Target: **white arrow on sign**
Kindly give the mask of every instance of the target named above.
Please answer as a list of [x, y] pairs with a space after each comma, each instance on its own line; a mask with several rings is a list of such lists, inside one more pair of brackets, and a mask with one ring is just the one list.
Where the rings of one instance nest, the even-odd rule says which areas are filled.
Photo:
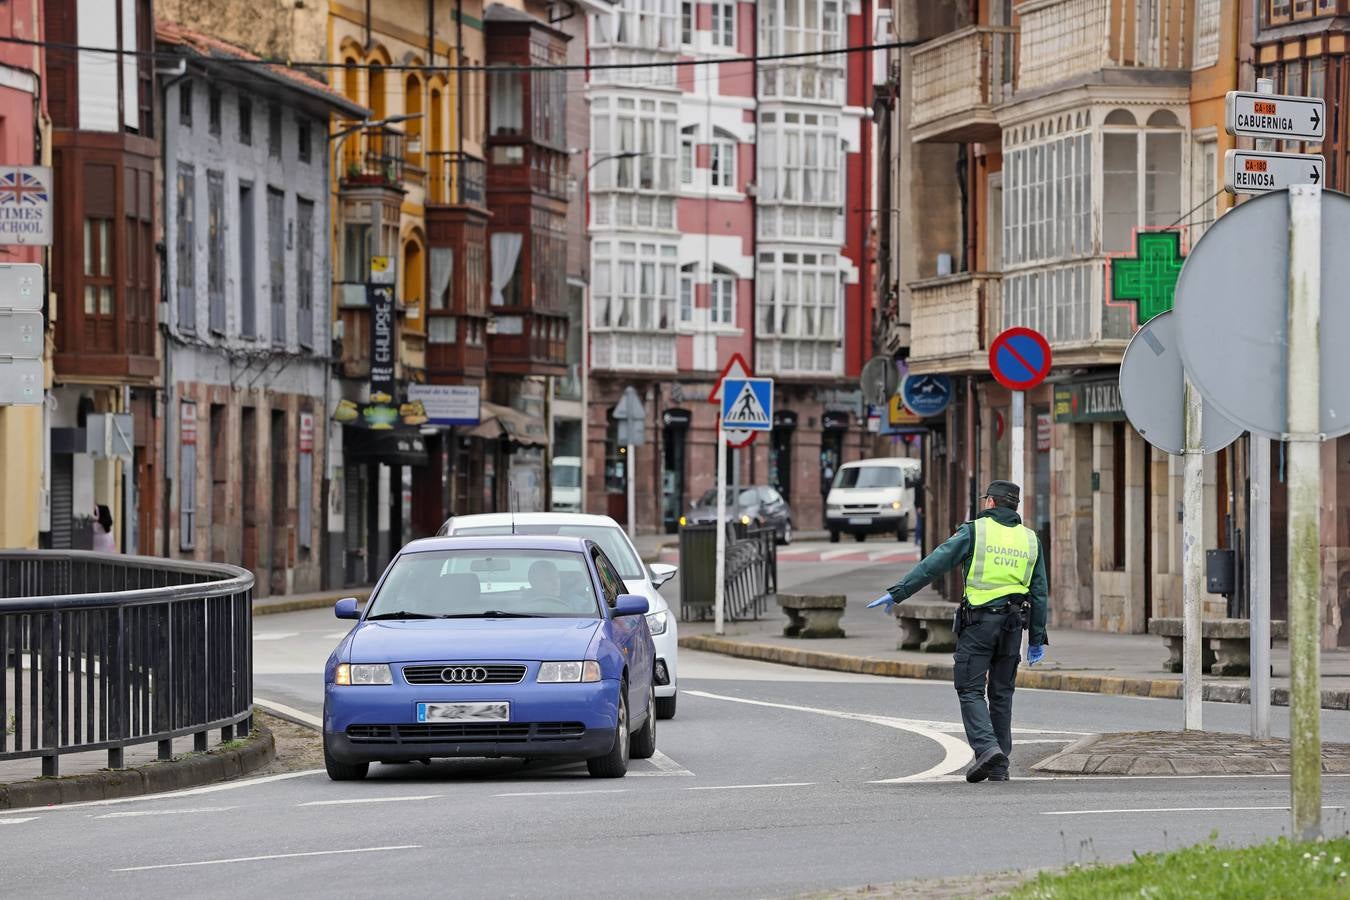
[[1235, 194], [1258, 194], [1287, 189], [1292, 185], [1321, 184], [1326, 162], [1321, 154], [1296, 154], [1239, 150], [1228, 150], [1225, 156], [1225, 190]]
[[1318, 143], [1323, 141], [1325, 126], [1325, 102], [1322, 98], [1281, 95], [1272, 95], [1239, 91], [1231, 91], [1226, 94], [1226, 131], [1231, 135], [1271, 139], [1297, 140]]

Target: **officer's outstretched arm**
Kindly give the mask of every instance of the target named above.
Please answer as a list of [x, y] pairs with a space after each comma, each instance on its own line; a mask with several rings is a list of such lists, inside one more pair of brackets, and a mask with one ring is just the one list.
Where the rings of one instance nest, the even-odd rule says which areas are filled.
[[903, 601], [962, 563], [970, 553], [973, 528], [969, 523], [963, 523], [956, 532], [911, 570], [900, 582], [888, 589], [888, 593], [898, 602]]

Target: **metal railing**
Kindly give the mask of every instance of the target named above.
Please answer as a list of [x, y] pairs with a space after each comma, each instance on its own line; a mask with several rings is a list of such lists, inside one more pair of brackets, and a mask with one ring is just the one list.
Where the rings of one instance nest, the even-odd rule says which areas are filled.
[[[730, 621], [757, 619], [767, 611], [770, 600], [777, 592], [776, 532], [772, 527], [748, 528], [727, 523], [724, 617]], [[714, 600], [716, 545], [716, 525], [709, 523], [685, 525], [680, 530], [680, 586], [681, 620], [706, 619], [714, 615]]]
[[404, 176], [406, 135], [402, 132], [384, 126], [366, 129], [347, 138], [349, 148], [346, 152], [341, 182], [343, 187], [371, 186], [386, 187], [401, 189]]
[[468, 205], [481, 207], [485, 205], [486, 179], [486, 164], [484, 160], [455, 151], [432, 151], [427, 153], [428, 179], [428, 202], [434, 205]]
[[206, 751], [208, 730], [220, 728], [223, 742], [250, 733], [252, 710], [252, 573], [234, 566], [73, 551], [0, 551], [0, 760], [41, 757], [43, 776], [58, 776], [61, 754], [107, 750], [109, 768], [122, 768], [124, 747], [156, 741], [160, 760], [172, 758], [172, 739], [193, 734], [195, 750]]

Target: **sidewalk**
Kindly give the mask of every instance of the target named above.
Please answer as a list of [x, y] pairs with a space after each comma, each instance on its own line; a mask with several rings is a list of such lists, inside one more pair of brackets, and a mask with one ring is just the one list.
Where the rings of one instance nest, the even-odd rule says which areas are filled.
[[[897, 620], [865, 605], [875, 596], [850, 594], [841, 624], [846, 638], [806, 640], [783, 637], [786, 618], [772, 602], [768, 613], [758, 621], [726, 622], [723, 637], [714, 636], [712, 621], [680, 621], [681, 647], [792, 665], [878, 675], [951, 681], [952, 654], [897, 650], [900, 635]], [[1018, 672], [1019, 687], [1180, 699], [1183, 676], [1162, 669], [1168, 654], [1162, 639], [1151, 635], [1132, 635], [1057, 628], [1051, 627], [1044, 661], [1033, 668], [1023, 664]], [[1322, 708], [1350, 710], [1350, 653], [1342, 649], [1321, 651]], [[1204, 676], [1206, 701], [1248, 703], [1250, 698], [1248, 678]], [[1288, 705], [1289, 655], [1287, 642], [1277, 642], [1273, 650], [1272, 704]], [[943, 599], [930, 588], [912, 598], [917, 601], [937, 601]]]

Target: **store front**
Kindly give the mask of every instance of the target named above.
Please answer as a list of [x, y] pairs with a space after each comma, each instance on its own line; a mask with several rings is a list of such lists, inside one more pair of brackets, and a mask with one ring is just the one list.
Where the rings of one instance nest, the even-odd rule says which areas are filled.
[[686, 507], [687, 483], [687, 444], [692, 415], [688, 409], [666, 409], [662, 414], [663, 433], [662, 502], [662, 518], [664, 531], [672, 535], [678, 531], [678, 522], [682, 512]]

